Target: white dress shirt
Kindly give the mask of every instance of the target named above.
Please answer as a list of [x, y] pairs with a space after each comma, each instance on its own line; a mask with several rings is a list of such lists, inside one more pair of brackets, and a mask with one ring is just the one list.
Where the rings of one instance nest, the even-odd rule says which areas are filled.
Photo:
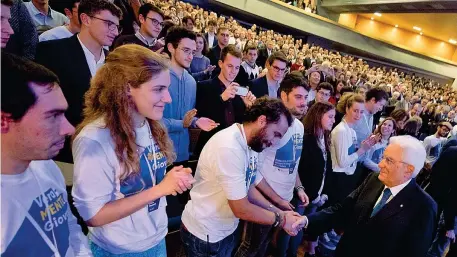
[[398, 193], [406, 187], [411, 180], [411, 178], [404, 183], [390, 188], [386, 186], [384, 188], [377, 200], [374, 206], [375, 206], [379, 203], [381, 199], [383, 194], [382, 192], [387, 188], [389, 188], [391, 192], [391, 196], [388, 199], [386, 203], [390, 202]]
[[95, 56], [91, 52], [82, 42], [79, 37], [79, 35], [77, 35], [78, 40], [82, 47], [84, 52], [89, 69], [90, 69], [91, 75], [93, 77], [98, 69], [104, 64], [105, 59], [105, 55], [103, 50], [102, 48], [100, 58], [98, 61], [95, 60]]

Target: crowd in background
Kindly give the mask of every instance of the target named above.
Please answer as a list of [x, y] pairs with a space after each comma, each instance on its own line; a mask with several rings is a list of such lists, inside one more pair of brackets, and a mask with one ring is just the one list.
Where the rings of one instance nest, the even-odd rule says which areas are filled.
[[[90, 244], [85, 244], [74, 217], [70, 216], [71, 232], [52, 228], [52, 238], [38, 228], [40, 236], [55, 255], [65, 256], [69, 247], [80, 255], [109, 256], [141, 256], [128, 254], [149, 254], [143, 256], [166, 256], [165, 242], [171, 210], [165, 205], [176, 206], [178, 216], [182, 213], [181, 236], [187, 256], [231, 256], [263, 256], [272, 250], [274, 256], [296, 256], [299, 246], [304, 240], [306, 256], [331, 256], [353, 252], [357, 257], [370, 252], [373, 245], [368, 241], [354, 251], [346, 238], [361, 236], [319, 223], [318, 215], [323, 208], [341, 204], [375, 179], [383, 168], [396, 162], [412, 165], [414, 170], [404, 182], [414, 181], [433, 197], [438, 206], [426, 197], [418, 199], [425, 221], [414, 233], [415, 244], [386, 247], [378, 256], [413, 256], [426, 253], [430, 256], [442, 256], [447, 246], [455, 244], [456, 212], [451, 195], [456, 193], [455, 181], [436, 176], [449, 167], [447, 156], [457, 137], [457, 91], [428, 78], [394, 68], [370, 66], [366, 60], [315, 45], [253, 24], [248, 28], [244, 22], [179, 1], [71, 0], [61, 14], [51, 9], [48, 1], [2, 1], [2, 58], [12, 77], [7, 83], [23, 83], [18, 74], [27, 73], [26, 82], [58, 83], [68, 103], [60, 106], [57, 115], [66, 115], [64, 137], [75, 133], [72, 139], [56, 142], [63, 149], [55, 159], [63, 173], [73, 175], [72, 199], [62, 198], [61, 203], [68, 201], [84, 232], [90, 227]], [[405, 146], [394, 138], [392, 144], [425, 152], [424, 160], [407, 157], [397, 161], [388, 149], [391, 138], [401, 135], [410, 146]], [[5, 256], [13, 256], [21, 249], [20, 232], [8, 227]], [[46, 210], [40, 215], [47, 219], [52, 192], [38, 192], [46, 202]], [[76, 233], [78, 240], [66, 241], [66, 247], [56, 244], [65, 233]], [[293, 1], [294, 5], [315, 13], [315, 5], [308, 1]], [[4, 107], [2, 95], [2, 113], [17, 112], [14, 102]], [[243, 238], [237, 237], [238, 220], [245, 220]], [[58, 170], [57, 165], [46, 163], [33, 169]], [[2, 209], [2, 214], [13, 219], [15, 215]], [[307, 226], [309, 217], [309, 229], [303, 231], [294, 225]], [[384, 241], [373, 229], [371, 236]], [[237, 168], [243, 172], [235, 176], [231, 171]], [[52, 186], [60, 189], [63, 179], [57, 175], [60, 184]], [[185, 195], [180, 199], [171, 196], [179, 193]], [[20, 57], [28, 58], [44, 66], [32, 63]], [[130, 171], [139, 165], [140, 172]], [[375, 207], [373, 217], [380, 210]]]

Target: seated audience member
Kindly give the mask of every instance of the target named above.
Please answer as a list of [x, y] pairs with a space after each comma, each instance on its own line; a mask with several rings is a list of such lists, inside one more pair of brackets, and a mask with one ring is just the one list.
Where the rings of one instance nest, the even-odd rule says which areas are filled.
[[422, 121], [418, 115], [407, 120], [403, 128], [403, 129], [400, 130], [399, 135], [409, 135], [413, 137], [418, 138], [419, 129], [420, 129], [422, 125]]
[[[293, 120], [292, 124], [278, 143], [264, 150], [259, 154], [258, 171], [255, 182], [256, 188], [268, 198], [273, 204], [269, 210], [274, 212], [285, 211], [292, 211], [293, 209], [291, 201], [294, 195], [294, 190], [297, 191], [298, 201], [301, 206], [306, 206], [309, 202], [297, 170], [298, 164], [301, 156], [303, 136], [303, 125], [298, 118], [302, 118], [306, 110], [306, 99], [308, 91], [308, 87], [301, 72], [296, 71], [286, 75], [280, 86], [278, 94], [283, 103], [293, 116]], [[236, 257], [249, 256], [266, 256], [268, 245], [274, 234], [274, 228], [270, 225], [257, 224], [252, 222], [248, 222], [242, 242], [235, 255]], [[274, 256], [285, 256], [287, 248], [284, 243], [277, 243], [278, 252]], [[287, 241], [290, 236], [286, 233], [281, 232], [276, 239], [279, 242]]]
[[423, 142], [427, 154], [426, 159], [426, 164], [427, 168], [431, 169], [431, 168], [434, 164], [438, 158], [441, 152], [442, 147], [444, 143], [447, 139], [447, 137], [449, 133], [452, 129], [452, 125], [448, 122], [440, 122], [437, 127], [437, 131], [436, 133], [425, 138]]
[[46, 31], [55, 27], [61, 26], [69, 23], [69, 19], [63, 14], [59, 12], [53, 10], [49, 5], [49, 0], [33, 0], [29, 2], [25, 2], [25, 5], [36, 28], [38, 35]]
[[310, 108], [314, 103], [318, 102], [320, 102], [324, 103], [329, 102], [329, 99], [330, 97], [333, 93], [333, 87], [330, 83], [326, 82], [322, 82], [317, 86], [316, 91], [317, 92], [316, 95], [315, 99], [309, 102], [308, 105]]
[[270, 55], [267, 60], [266, 65], [267, 72], [266, 75], [251, 81], [249, 84], [250, 89], [256, 97], [268, 96], [272, 98], [278, 98], [278, 90], [280, 85], [280, 81], [283, 79], [285, 72], [287, 68], [288, 61], [286, 57], [283, 52], [277, 51]]
[[375, 130], [373, 134], [376, 135], [380, 135], [380, 140], [368, 151], [365, 159], [363, 162], [364, 166], [371, 171], [377, 172], [381, 171], [378, 165], [383, 158], [383, 154], [388, 144], [389, 140], [396, 132], [396, 125], [395, 121], [392, 117], [388, 117], [381, 121], [378, 126]]
[[55, 163], [51, 160], [63, 147], [65, 138], [74, 133], [74, 128], [63, 115], [68, 105], [61, 90], [57, 76], [49, 70], [28, 60], [8, 54], [2, 53], [1, 60], [2, 73], [1, 80], [2, 87], [1, 102], [2, 137], [1, 142], [1, 190], [2, 196], [1, 209], [2, 231], [1, 244], [1, 256], [92, 256], [89, 249], [88, 242], [70, 209], [64, 179], [61, 172]]
[[168, 231], [165, 196], [178, 194], [190, 189], [193, 181], [191, 169], [178, 166], [166, 173], [166, 167], [174, 161], [175, 155], [172, 144], [165, 129], [160, 123], [165, 105], [172, 101], [169, 93], [170, 77], [166, 60], [160, 55], [138, 45], [130, 44], [118, 48], [109, 54], [105, 63], [91, 81], [91, 86], [85, 97], [86, 106], [84, 119], [77, 129], [72, 147], [75, 163], [74, 185], [72, 192], [76, 207], [84, 220], [91, 227], [90, 246], [95, 257], [127, 255], [134, 256], [166, 256], [165, 237]]
[[[9, 32], [10, 38], [7, 43], [5, 49], [2, 45], [3, 50], [16, 55], [24, 57], [31, 60], [35, 59], [36, 49], [38, 42], [38, 36], [37, 31], [30, 16], [26, 7], [22, 0], [13, 0], [13, 4], [11, 7], [11, 17], [9, 20], [11, 27], [16, 34], [11, 34], [12, 32], [6, 27], [2, 24], [2, 34], [5, 33], [5, 37]], [[4, 9], [2, 5], [2, 17]], [[4, 2], [8, 4], [8, 0]], [[6, 8], [4, 12], [7, 12]]]
[[432, 241], [437, 220], [437, 203], [416, 184], [414, 179], [422, 168], [425, 160], [425, 151], [420, 141], [409, 136], [392, 137], [380, 165], [380, 173], [370, 175], [365, 182], [339, 203], [303, 218], [301, 222], [294, 224], [296, 229], [307, 224], [306, 233], [313, 235], [318, 235], [333, 228], [344, 231], [336, 250], [335, 256], [347, 256], [360, 257], [364, 256], [385, 257], [425, 256]]
[[15, 34], [14, 33], [9, 21], [11, 18], [11, 8], [13, 5], [13, 0], [2, 0], [1, 3], [1, 46], [2, 50], [5, 48], [11, 35]]
[[457, 246], [454, 241], [457, 233], [457, 206], [454, 201], [457, 197], [457, 174], [455, 171], [455, 167], [457, 167], [457, 139], [453, 139], [443, 146], [443, 150], [431, 171], [430, 183], [426, 189], [426, 192], [438, 203], [438, 216], [440, 220], [438, 224], [438, 229], [433, 242], [428, 252], [427, 257], [442, 257], [448, 246], [450, 246], [449, 251], [446, 256], [456, 256], [457, 250]]
[[197, 87], [196, 89], [196, 82], [187, 70], [190, 66], [196, 46], [196, 37], [195, 33], [179, 26], [173, 26], [169, 31], [165, 39], [166, 47], [165, 52], [171, 57], [171, 62], [169, 71], [171, 81], [169, 89], [171, 98], [176, 100], [165, 105], [162, 122], [166, 127], [173, 144], [177, 156], [175, 166], [183, 165], [186, 166], [189, 159], [189, 128], [199, 128], [207, 132], [217, 127], [217, 125], [214, 121], [199, 115], [201, 117], [196, 119], [197, 111], [195, 108]]
[[196, 35], [196, 50], [191, 63], [190, 68], [190, 72], [191, 74], [197, 82], [206, 80], [210, 78], [212, 73], [216, 66], [210, 64], [210, 60], [206, 56], [208, 52], [208, 46], [204, 36], [198, 32]]
[[120, 21], [120, 26], [123, 30], [118, 33], [121, 35], [133, 35], [138, 31], [140, 24], [138, 20], [139, 9], [145, 1], [143, 0], [109, 0], [113, 3], [118, 7], [119, 7], [122, 13], [122, 18]]
[[140, 24], [140, 29], [135, 34], [127, 35], [123, 35], [118, 38], [114, 43], [113, 48], [126, 44], [137, 44], [148, 48], [153, 51], [157, 51], [163, 48], [165, 46], [158, 40], [158, 36], [161, 31], [163, 27], [164, 14], [162, 12], [159, 8], [150, 3], [146, 3], [140, 7], [138, 17]]
[[69, 20], [69, 23], [64, 25], [53, 28], [42, 33], [39, 37], [40, 42], [44, 41], [53, 40], [71, 37], [75, 34], [80, 32], [81, 25], [80, 24], [78, 12], [78, 7], [81, 0], [70, 0], [72, 1], [67, 1], [64, 10], [65, 14]]
[[[278, 100], [264, 97], [254, 102], [246, 111], [243, 123], [236, 123], [214, 135], [204, 147], [199, 160], [195, 176], [196, 181], [190, 192], [191, 199], [187, 204], [182, 216], [181, 236], [184, 246], [186, 256], [203, 256], [230, 257], [237, 242], [235, 232], [240, 219], [250, 222], [281, 228], [292, 235], [296, 235], [296, 231], [290, 231], [291, 225], [300, 217], [297, 213], [280, 211], [271, 208], [272, 204], [258, 191], [254, 184], [258, 170], [258, 154], [267, 148], [277, 144], [292, 124], [293, 120], [289, 110]], [[224, 50], [230, 47], [238, 52], [232, 44]]]
[[236, 80], [240, 85], [244, 86], [248, 86], [250, 81], [251, 81], [258, 78], [260, 73], [260, 68], [261, 67], [257, 66], [256, 61], [258, 57], [258, 51], [256, 46], [254, 45], [248, 45], [244, 48], [243, 53], [244, 60], [241, 64], [240, 70], [237, 76]]
[[364, 85], [360, 85], [362, 86], [355, 87], [355, 93], [359, 94], [365, 97], [365, 95], [368, 90], [368, 88]]
[[240, 68], [241, 60], [241, 52], [233, 45], [228, 45], [221, 53], [221, 59], [218, 64], [221, 70], [220, 74], [215, 78], [198, 83], [197, 87], [196, 106], [197, 113], [202, 117], [206, 117], [212, 120], [219, 125], [214, 129], [208, 132], [202, 131], [199, 136], [194, 152], [195, 158], [199, 156], [201, 151], [208, 140], [217, 132], [230, 126], [235, 123], [239, 123], [243, 121], [243, 116], [246, 108], [251, 106], [255, 99], [255, 97], [249, 90], [246, 96], [237, 95], [237, 87], [241, 86], [234, 81]]
[[[71, 124], [74, 126], [78, 125], [82, 120], [83, 102], [84, 95], [89, 88], [90, 80], [95, 74], [97, 70], [103, 65], [107, 52], [102, 48], [105, 46], [110, 46], [118, 33], [119, 20], [121, 16], [121, 12], [118, 7], [106, 0], [81, 0], [78, 10], [81, 22], [81, 32], [68, 38], [63, 39], [40, 42], [37, 49], [36, 61], [56, 73], [61, 82], [62, 90], [69, 104], [69, 106], [66, 116]], [[61, 162], [68, 163], [72, 163], [72, 158], [69, 139], [64, 148], [56, 159]], [[65, 174], [67, 172], [63, 166]], [[70, 166], [66, 165], [70, 170]]]
[[274, 52], [274, 48], [275, 44], [273, 40], [269, 40], [266, 42], [266, 46], [264, 48], [260, 48], [258, 52], [258, 57], [256, 63], [259, 67], [265, 67], [266, 62], [269, 56]]
[[341, 97], [342, 95], [341, 90], [346, 86], [347, 86], [346, 82], [343, 80], [338, 80], [335, 87], [334, 86], [333, 95], [329, 98], [329, 102], [334, 105], [336, 105]]
[[[315, 212], [317, 208], [323, 205], [328, 197], [323, 191], [325, 183], [325, 178], [329, 172], [332, 172], [332, 167], [330, 153], [330, 132], [335, 121], [335, 107], [329, 103], [324, 103], [318, 102], [309, 109], [307, 114], [304, 119], [304, 129], [303, 148], [298, 169], [299, 174], [310, 200], [310, 204], [306, 208], [299, 202], [295, 204], [295, 209], [298, 213], [308, 215]], [[300, 231], [296, 237], [291, 238], [288, 246], [287, 255], [280, 256], [296, 256], [298, 248], [302, 241], [304, 232]], [[316, 238], [306, 237], [306, 246], [305, 251], [308, 256], [315, 255], [315, 248], [317, 244]]]

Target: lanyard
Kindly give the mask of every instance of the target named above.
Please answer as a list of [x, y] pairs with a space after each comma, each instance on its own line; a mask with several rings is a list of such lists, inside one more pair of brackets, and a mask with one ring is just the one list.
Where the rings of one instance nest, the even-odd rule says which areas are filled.
[[[245, 173], [248, 169], [250, 164], [250, 160], [249, 147], [247, 144], [247, 138], [245, 133], [243, 124], [237, 124], [242, 134], [243, 139], [244, 138], [246, 145], [248, 149], [246, 151], [246, 158], [247, 158], [245, 162], [246, 169]], [[249, 177], [247, 183], [248, 190], [251, 183], [252, 178], [254, 174], [254, 172], [252, 169], [251, 172], [249, 175]]]
[[[153, 144], [151, 128], [150, 127], [149, 122], [146, 122], [148, 127], [150, 143], [150, 147], [152, 152], [152, 157], [150, 152], [147, 156], [144, 152], [143, 155], [145, 155], [145, 157], [148, 168], [152, 181], [152, 186], [155, 186], [156, 184], [156, 172], [158, 168], [156, 157], [155, 145]], [[149, 161], [152, 159], [153, 159], [154, 163], [153, 167], [152, 168]], [[147, 149], [147, 148], [148, 147], [144, 148]]]

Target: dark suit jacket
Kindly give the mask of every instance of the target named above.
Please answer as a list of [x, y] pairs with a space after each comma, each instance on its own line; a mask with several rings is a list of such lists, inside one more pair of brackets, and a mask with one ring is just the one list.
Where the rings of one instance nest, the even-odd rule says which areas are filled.
[[334, 228], [338, 231], [344, 232], [337, 247], [335, 257], [421, 257], [425, 256], [435, 234], [435, 226], [437, 219], [437, 206], [434, 200], [418, 186], [414, 179], [377, 213], [374, 217], [370, 218], [371, 213], [378, 198], [382, 193], [384, 186], [375, 174], [371, 174], [365, 181], [340, 204], [335, 205], [313, 214], [309, 215], [308, 233], [316, 235]]
[[209, 52], [207, 57], [210, 59], [210, 64], [212, 65], [216, 65], [216, 68], [218, 68], [218, 62], [220, 58], [221, 50], [220, 46], [217, 43], [217, 45], [211, 48]]
[[208, 33], [205, 33], [204, 36], [208, 45], [209, 48], [216, 47], [214, 46], [218, 45], [217, 35], [215, 32], [214, 38], [213, 45], [209, 45], [209, 37]]
[[249, 84], [249, 90], [257, 97], [255, 98], [259, 98], [266, 95], [267, 96], [269, 95], [268, 88], [267, 80], [266, 75], [264, 76], [251, 81]]
[[[198, 117], [206, 117], [220, 124], [217, 128], [209, 132], [202, 131], [199, 136], [194, 152], [194, 156], [198, 156], [206, 143], [213, 135], [219, 131], [228, 127], [233, 124], [227, 124], [225, 120], [225, 107], [227, 103], [222, 100], [221, 95], [223, 91], [220, 86], [220, 82], [219, 78], [215, 78], [197, 83], [196, 106]], [[236, 95], [231, 101], [233, 105], [235, 122], [242, 123], [245, 109], [245, 105], [240, 96]]]
[[256, 61], [256, 63], [257, 65], [263, 67], [261, 68], [265, 68], [265, 64], [268, 58], [268, 52], [266, 48], [265, 47], [260, 49], [259, 49], [258, 53], [258, 57]]
[[[67, 101], [69, 106], [65, 116], [73, 126], [77, 126], [82, 120], [82, 112], [84, 104], [84, 95], [89, 88], [90, 84], [91, 75], [84, 52], [76, 35], [69, 38], [47, 41], [39, 43], [37, 49], [36, 61], [53, 71], [59, 78], [60, 82], [60, 86]], [[71, 163], [73, 162], [69, 140], [67, 140], [64, 148], [56, 158], [57, 160]]]
[[454, 228], [455, 224], [455, 218], [457, 215], [457, 174], [456, 170], [457, 164], [457, 140], [455, 139], [450, 141], [445, 145], [439, 158], [433, 166], [430, 179], [430, 183], [426, 190], [438, 204], [439, 208], [443, 213], [446, 231]]
[[322, 151], [318, 145], [315, 135], [304, 134], [303, 141], [303, 147], [299, 163], [298, 170], [299, 177], [311, 202], [318, 196], [318, 192], [321, 186], [322, 182], [324, 178], [324, 171], [328, 172], [332, 172], [332, 165], [330, 153], [331, 152], [327, 151], [327, 161], [325, 161]]

